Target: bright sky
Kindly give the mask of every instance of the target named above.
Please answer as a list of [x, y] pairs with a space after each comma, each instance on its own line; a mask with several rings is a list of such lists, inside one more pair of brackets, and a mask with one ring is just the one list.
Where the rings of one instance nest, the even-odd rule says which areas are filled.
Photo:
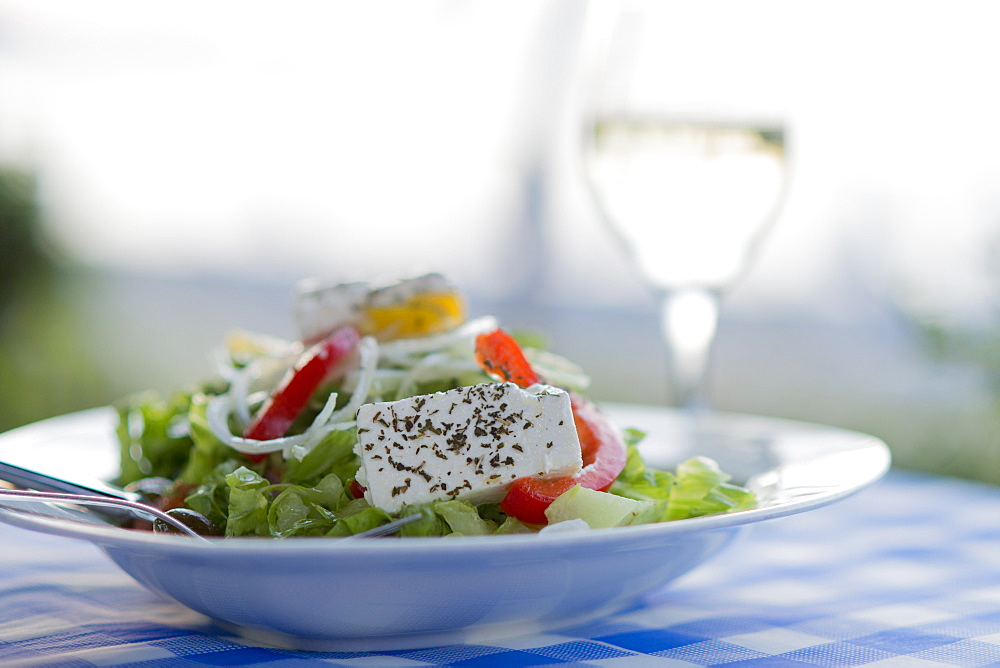
[[[549, 290], [561, 299], [633, 299], [637, 283], [598, 222], [579, 181], [571, 119], [581, 91], [573, 83], [580, 2], [419, 1], [363, 3], [289, 3], [0, 0], [0, 160], [29, 164], [40, 171], [54, 238], [71, 254], [96, 264], [161, 271], [215, 270], [351, 276], [427, 266], [453, 271], [482, 286], [495, 285], [524, 263], [542, 262], [557, 278]], [[994, 37], [1000, 6], [987, 0], [915, 3], [896, 0], [807, 3], [779, 0], [750, 3], [712, 0], [699, 3], [659, 3], [664, 57], [680, 65], [664, 78], [664, 91], [688, 90], [705, 101], [744, 100], [787, 117], [794, 174], [787, 206], [737, 304], [835, 302], [845, 275], [924, 308], [957, 313], [980, 309], [997, 289], [985, 266], [1000, 229], [1000, 102], [994, 92], [1000, 42]], [[525, 167], [547, 167], [544, 237], [552, 254], [539, 261], [517, 238], [532, 198]]]

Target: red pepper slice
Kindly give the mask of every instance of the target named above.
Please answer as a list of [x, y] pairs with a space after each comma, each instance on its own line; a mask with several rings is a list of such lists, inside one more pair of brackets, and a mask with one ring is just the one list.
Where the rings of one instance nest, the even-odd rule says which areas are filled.
[[[622, 435], [592, 403], [571, 392], [571, 404], [575, 423], [581, 446], [583, 468], [574, 476], [550, 479], [526, 477], [514, 481], [500, 505], [501, 510], [525, 523], [540, 525], [546, 524], [545, 510], [557, 497], [577, 484], [595, 490], [606, 491], [625, 467], [627, 452]], [[523, 387], [540, 382], [540, 378], [527, 361], [518, 343], [505, 332], [499, 329], [478, 336], [476, 342], [476, 359], [485, 370], [507, 382], [514, 382]]]
[[[318, 387], [329, 378], [334, 368], [354, 350], [360, 339], [360, 334], [354, 327], [346, 326], [337, 330], [305, 352], [295, 366], [284, 377], [275, 390], [255, 415], [242, 434], [244, 438], [259, 440], [269, 440], [283, 436], [301, 413]], [[259, 461], [265, 458], [266, 454], [250, 454], [251, 461]]]
[[475, 350], [476, 361], [487, 373], [505, 382], [513, 382], [521, 387], [525, 388], [542, 381], [525, 357], [522, 349], [515, 339], [502, 329], [497, 329], [493, 331], [478, 335], [476, 339]]

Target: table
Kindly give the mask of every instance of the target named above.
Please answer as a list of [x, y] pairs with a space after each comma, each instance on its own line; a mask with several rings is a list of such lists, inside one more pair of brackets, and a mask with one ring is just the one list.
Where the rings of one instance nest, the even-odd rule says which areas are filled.
[[800, 515], [763, 522], [718, 557], [648, 599], [643, 605], [597, 622], [552, 633], [513, 638], [499, 643], [376, 653], [305, 653], [252, 645], [228, 636], [204, 617], [142, 589], [90, 544], [0, 525], [0, 666], [226, 665], [351, 666], [518, 666], [567, 665], [613, 667], [642, 666], [977, 666], [1000, 665], [1000, 488], [936, 476], [894, 471], [876, 485], [834, 505]]

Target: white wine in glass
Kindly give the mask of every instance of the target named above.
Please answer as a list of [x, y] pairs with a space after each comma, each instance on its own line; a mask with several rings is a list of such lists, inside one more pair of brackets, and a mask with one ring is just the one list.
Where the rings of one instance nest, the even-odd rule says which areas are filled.
[[781, 124], [754, 121], [739, 117], [715, 118], [707, 116], [676, 117], [650, 114], [606, 113], [593, 116], [584, 148], [587, 178], [605, 220], [620, 238], [644, 279], [658, 294], [662, 303], [662, 329], [668, 349], [669, 389], [675, 405], [686, 407], [698, 406], [711, 346], [715, 336], [721, 295], [746, 270], [760, 239], [774, 217], [785, 187], [785, 131]]

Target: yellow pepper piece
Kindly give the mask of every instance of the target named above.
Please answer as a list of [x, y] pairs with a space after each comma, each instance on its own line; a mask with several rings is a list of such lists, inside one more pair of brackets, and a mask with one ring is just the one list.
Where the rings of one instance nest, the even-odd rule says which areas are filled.
[[465, 320], [465, 304], [461, 297], [455, 292], [421, 293], [413, 295], [402, 301], [385, 306], [365, 305], [361, 329], [363, 333], [372, 335], [381, 340], [388, 340], [438, 334], [458, 326]]
[[263, 355], [278, 356], [296, 354], [302, 351], [296, 349], [300, 344], [275, 337], [239, 329], [228, 331], [224, 338], [224, 346], [232, 358], [239, 360], [252, 358]]

